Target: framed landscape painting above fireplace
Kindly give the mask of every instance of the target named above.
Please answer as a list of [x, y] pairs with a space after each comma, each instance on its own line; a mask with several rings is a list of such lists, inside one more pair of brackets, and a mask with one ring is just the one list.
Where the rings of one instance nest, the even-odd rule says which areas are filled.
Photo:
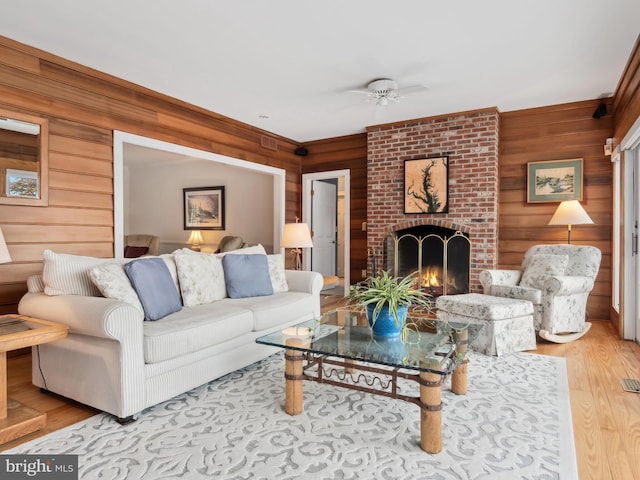
[[527, 203], [548, 202], [558, 202], [568, 200], [583, 200], [582, 188], [583, 186], [583, 158], [562, 160], [535, 162], [528, 162], [527, 195]]
[[405, 160], [404, 169], [404, 213], [448, 213], [448, 189], [449, 185], [448, 164], [448, 156]]

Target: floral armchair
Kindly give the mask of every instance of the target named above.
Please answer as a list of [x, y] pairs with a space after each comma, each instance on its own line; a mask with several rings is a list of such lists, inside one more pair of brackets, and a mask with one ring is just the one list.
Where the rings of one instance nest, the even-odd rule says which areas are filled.
[[[485, 270], [480, 273], [480, 280], [485, 294], [532, 301], [534, 308], [534, 327], [544, 339], [546, 334], [586, 332], [591, 325], [585, 323], [587, 298], [594, 285], [601, 261], [601, 252], [597, 247], [559, 244], [557, 245], [538, 245], [530, 248], [525, 254], [520, 270]], [[548, 338], [553, 341], [563, 341], [555, 339]]]

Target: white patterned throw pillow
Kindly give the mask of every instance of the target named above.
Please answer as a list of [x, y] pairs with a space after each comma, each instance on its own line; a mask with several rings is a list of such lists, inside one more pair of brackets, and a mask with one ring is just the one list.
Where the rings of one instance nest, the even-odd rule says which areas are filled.
[[89, 274], [91, 279], [100, 291], [104, 297], [119, 300], [131, 304], [143, 312], [143, 309], [138, 297], [127, 276], [121, 263], [111, 262], [96, 266], [90, 269]]
[[202, 253], [184, 253], [176, 252], [175, 259], [183, 305], [187, 307], [210, 303], [214, 301], [221, 300], [227, 296], [222, 260], [217, 255]]
[[544, 285], [545, 278], [549, 276], [560, 276], [564, 275], [568, 262], [568, 255], [538, 254], [529, 257], [520, 282], [521, 286], [533, 288], [542, 289]]
[[282, 292], [286, 292], [289, 290], [287, 281], [286, 280], [284, 258], [282, 254], [271, 254], [267, 256], [269, 272], [274, 293]]

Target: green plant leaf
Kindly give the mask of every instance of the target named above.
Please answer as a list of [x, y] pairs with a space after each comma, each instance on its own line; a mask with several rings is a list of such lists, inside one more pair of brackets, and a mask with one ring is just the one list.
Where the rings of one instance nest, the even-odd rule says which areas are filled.
[[388, 305], [390, 311], [393, 315], [397, 324], [399, 323], [398, 312], [398, 306], [420, 305], [430, 310], [433, 306], [432, 297], [419, 289], [418, 271], [404, 277], [394, 277], [386, 271], [382, 271], [381, 276], [369, 277], [363, 282], [350, 286], [349, 302], [365, 307], [374, 303], [373, 319], [374, 323], [383, 306]]

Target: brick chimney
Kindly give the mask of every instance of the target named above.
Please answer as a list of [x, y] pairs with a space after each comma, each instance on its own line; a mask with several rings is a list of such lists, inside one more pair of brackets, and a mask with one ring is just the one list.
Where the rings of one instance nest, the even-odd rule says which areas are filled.
[[[470, 291], [481, 292], [478, 276], [480, 270], [497, 267], [498, 219], [498, 158], [499, 114], [496, 108], [428, 118], [371, 127], [367, 131], [368, 146], [367, 243], [368, 250], [379, 256], [384, 254], [385, 239], [391, 232], [419, 225], [436, 225], [460, 231], [468, 235], [471, 241]], [[404, 214], [404, 160], [448, 155], [449, 161], [449, 192], [447, 213], [419, 214]], [[372, 268], [369, 261], [369, 275]]]

